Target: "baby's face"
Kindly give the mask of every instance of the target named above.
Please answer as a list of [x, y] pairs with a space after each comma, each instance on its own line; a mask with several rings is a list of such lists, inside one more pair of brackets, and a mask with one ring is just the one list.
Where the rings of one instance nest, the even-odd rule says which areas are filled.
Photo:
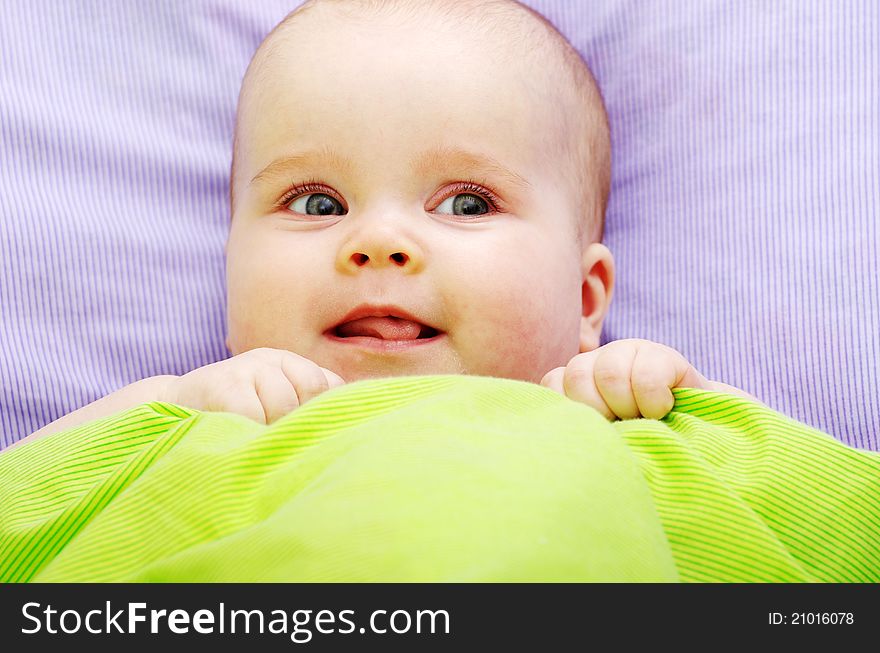
[[235, 210], [228, 245], [228, 344], [233, 355], [259, 346], [292, 350], [348, 380], [407, 374], [466, 373], [539, 381], [548, 370], [563, 365], [582, 348], [584, 267], [582, 247], [575, 236], [578, 207], [574, 191], [564, 183], [548, 144], [553, 111], [538, 100], [534, 72], [459, 30], [437, 27], [426, 34], [381, 24], [327, 24], [310, 17], [306, 28], [276, 36], [276, 52], [259, 68], [240, 111]]

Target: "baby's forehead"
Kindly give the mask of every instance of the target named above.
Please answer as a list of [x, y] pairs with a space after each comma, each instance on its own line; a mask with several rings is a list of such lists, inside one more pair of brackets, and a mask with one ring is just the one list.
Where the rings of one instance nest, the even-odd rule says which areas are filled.
[[[499, 67], [524, 66], [543, 73], [535, 76], [544, 82], [557, 81], [554, 72], [570, 68], [570, 47], [564, 37], [544, 18], [527, 7], [511, 0], [310, 0], [280, 23], [264, 41], [254, 58], [255, 64], [275, 59], [285, 59], [291, 63], [307, 43], [325, 45], [331, 49], [337, 42], [344, 50], [345, 40], [362, 40], [380, 32], [385, 35], [368, 54], [374, 62], [393, 52], [399, 52], [408, 48], [416, 50], [429, 44], [441, 47], [444, 41], [457, 40], [464, 51], [472, 53], [494, 53], [492, 59]], [[269, 79], [257, 77], [256, 83], [270, 83]]]
[[[435, 0], [370, 2], [362, 0], [320, 0], [290, 15], [267, 37], [256, 54], [242, 84], [238, 121], [250, 125], [263, 119], [272, 107], [281, 107], [281, 99], [313, 92], [315, 75], [320, 75], [319, 85], [334, 92], [329, 101], [325, 94], [314, 95], [316, 102], [324, 100], [327, 112], [345, 110], [351, 118], [357, 118], [359, 105], [384, 92], [387, 103], [411, 103], [414, 108], [426, 98], [471, 93], [481, 104], [474, 103], [474, 123], [480, 122], [478, 113], [491, 114], [505, 109], [533, 115], [528, 130], [545, 132], [570, 127], [557, 117], [545, 121], [546, 114], [579, 113], [578, 80], [570, 74], [563, 36], [561, 46], [547, 36], [548, 28], [526, 8], [506, 0], [456, 1]], [[541, 138], [557, 140], [573, 137], [574, 132], [567, 128], [564, 134], [543, 133]], [[506, 129], [503, 122], [488, 125], [487, 129]]]
[[[365, 104], [385, 103], [410, 106], [415, 113], [432, 102], [440, 108], [451, 96], [469, 94], [470, 121], [490, 131], [512, 127], [501, 122], [487, 123], [484, 117], [496, 114], [528, 114], [527, 128], [530, 132], [553, 126], [551, 121], [539, 126], [538, 117], [561, 106], [554, 98], [567, 92], [571, 84], [561, 83], [548, 67], [536, 66], [534, 48], [526, 55], [521, 38], [514, 37], [510, 29], [500, 29], [501, 20], [513, 25], [524, 20], [501, 16], [472, 18], [473, 8], [466, 12], [460, 7], [475, 4], [466, 0], [461, 5], [429, 0], [411, 4], [411, 12], [381, 12], [375, 17], [364, 9], [356, 11], [351, 8], [366, 4], [359, 0], [350, 4], [327, 0], [307, 6], [307, 10], [290, 16], [268, 37], [255, 56], [243, 82], [239, 120], [250, 125], [265, 120], [269, 111], [278, 112], [295, 105], [289, 117], [302, 125], [313, 116], [323, 119], [333, 113], [347, 115], [352, 127], [376, 128], [359, 118]], [[439, 8], [457, 6], [455, 15], [439, 12]], [[400, 1], [381, 5], [398, 8]], [[436, 112], [424, 117], [438, 118]]]

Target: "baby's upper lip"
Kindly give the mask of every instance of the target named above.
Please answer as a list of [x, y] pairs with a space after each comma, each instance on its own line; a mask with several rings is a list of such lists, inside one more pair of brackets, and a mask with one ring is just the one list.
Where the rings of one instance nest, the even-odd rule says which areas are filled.
[[370, 317], [393, 317], [412, 321], [439, 332], [443, 331], [418, 316], [397, 306], [387, 304], [383, 305], [363, 304], [358, 306], [350, 311], [327, 330], [328, 333], [332, 333], [339, 327], [344, 324], [358, 319]]

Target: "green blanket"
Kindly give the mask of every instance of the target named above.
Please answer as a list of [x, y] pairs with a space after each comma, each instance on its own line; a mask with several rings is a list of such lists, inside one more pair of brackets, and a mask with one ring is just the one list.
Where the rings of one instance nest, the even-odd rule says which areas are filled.
[[876, 582], [880, 579], [880, 454], [856, 450], [760, 405], [731, 396], [686, 389], [676, 390], [676, 407], [666, 419], [608, 423], [593, 410], [534, 384], [465, 376], [429, 376], [358, 382], [329, 391], [268, 428], [233, 415], [205, 413], [156, 402], [0, 454], [0, 581], [40, 581], [829, 581]]

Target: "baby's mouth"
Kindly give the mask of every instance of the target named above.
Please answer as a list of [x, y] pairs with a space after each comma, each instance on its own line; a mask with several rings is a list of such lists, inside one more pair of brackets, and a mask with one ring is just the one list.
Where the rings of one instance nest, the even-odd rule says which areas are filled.
[[331, 330], [332, 334], [339, 338], [348, 338], [365, 337], [391, 341], [408, 341], [433, 338], [440, 334], [437, 329], [413, 320], [388, 315], [364, 317], [341, 323]]

